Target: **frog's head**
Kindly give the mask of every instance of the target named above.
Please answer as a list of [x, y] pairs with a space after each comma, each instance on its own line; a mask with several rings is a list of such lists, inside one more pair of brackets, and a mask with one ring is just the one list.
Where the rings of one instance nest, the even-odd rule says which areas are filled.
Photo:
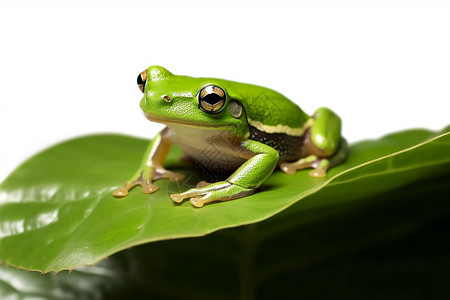
[[159, 123], [170, 124], [174, 123], [197, 127], [233, 125], [241, 124], [244, 116], [242, 105], [238, 101], [232, 100], [227, 91], [227, 85], [228, 81], [219, 79], [205, 78], [196, 78], [185, 76], [174, 75], [166, 69], [160, 66], [152, 66], [138, 75], [137, 82], [140, 89], [144, 94], [140, 104], [142, 110], [148, 119]]

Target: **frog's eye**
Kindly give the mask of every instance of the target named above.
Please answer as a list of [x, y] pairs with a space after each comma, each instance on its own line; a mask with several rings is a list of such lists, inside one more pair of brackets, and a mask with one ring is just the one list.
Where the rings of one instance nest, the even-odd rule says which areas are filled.
[[147, 79], [147, 70], [145, 70], [140, 73], [137, 78], [137, 82], [139, 89], [143, 92], [144, 92]]
[[208, 113], [218, 113], [224, 106], [226, 98], [226, 95], [223, 89], [217, 86], [210, 85], [205, 87], [198, 93], [199, 108]]

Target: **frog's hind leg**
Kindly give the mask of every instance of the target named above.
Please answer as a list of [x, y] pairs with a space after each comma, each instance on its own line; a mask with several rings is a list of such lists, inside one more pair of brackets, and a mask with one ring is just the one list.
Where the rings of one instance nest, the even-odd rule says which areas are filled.
[[346, 158], [347, 150], [347, 144], [345, 139], [341, 138], [341, 120], [335, 113], [327, 108], [319, 108], [313, 116], [313, 123], [306, 134], [304, 149], [308, 156], [302, 158], [294, 162], [286, 163], [282, 163], [280, 167], [282, 171], [288, 174], [295, 174], [297, 170], [308, 168], [315, 168], [308, 174], [313, 177], [325, 177], [328, 169], [342, 162]]
[[340, 146], [335, 154], [330, 157], [321, 158], [315, 155], [310, 155], [306, 157], [300, 159], [294, 162], [287, 163], [283, 163], [280, 165], [280, 169], [287, 174], [295, 174], [296, 171], [308, 168], [312, 168], [314, 169], [308, 173], [312, 177], [321, 178], [325, 177], [327, 172], [330, 168], [339, 164], [344, 161], [347, 155], [347, 149], [348, 149], [346, 140], [342, 138]]
[[308, 156], [300, 159], [294, 162], [285, 162], [280, 164], [280, 169], [287, 174], [293, 175], [294, 174], [299, 170], [305, 169], [308, 168], [314, 168], [316, 169], [320, 160], [316, 155], [310, 155]]
[[310, 172], [309, 175], [313, 177], [321, 178], [326, 176], [326, 172], [331, 168], [335, 166], [344, 162], [347, 157], [348, 153], [348, 146], [347, 141], [343, 138], [342, 137], [338, 149], [335, 154], [330, 157], [320, 159], [317, 165], [318, 166], [314, 166], [315, 169]]

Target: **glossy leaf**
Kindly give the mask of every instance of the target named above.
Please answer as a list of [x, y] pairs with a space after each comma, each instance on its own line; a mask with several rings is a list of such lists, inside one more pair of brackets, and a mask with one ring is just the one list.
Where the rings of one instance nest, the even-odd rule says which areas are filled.
[[[9, 264], [22, 268], [44, 272], [71, 269], [82, 264], [92, 264], [120, 250], [151, 241], [204, 235], [220, 229], [257, 222], [268, 218], [284, 210], [298, 201], [327, 187], [335, 196], [327, 200], [303, 201], [286, 211], [286, 215], [352, 200], [395, 188], [431, 175], [448, 172], [450, 160], [450, 136], [448, 128], [439, 134], [424, 130], [414, 130], [390, 135], [376, 141], [366, 141], [351, 146], [349, 159], [343, 164], [331, 170], [326, 179], [316, 179], [308, 177], [308, 171], [298, 172], [295, 176], [286, 175], [278, 171], [273, 174], [259, 191], [253, 195], [242, 199], [208, 205], [200, 209], [192, 207], [189, 202], [178, 205], [173, 204], [168, 195], [180, 189], [184, 190], [197, 181], [193, 176], [188, 183], [179, 187], [162, 180], [156, 182], [161, 188], [156, 194], [145, 195], [136, 187], [127, 198], [113, 198], [112, 191], [134, 172], [149, 141], [117, 135], [98, 135], [74, 139], [53, 147], [31, 158], [11, 174], [0, 186], [0, 258]], [[170, 154], [166, 166], [170, 169], [192, 174], [192, 168], [183, 166], [178, 160], [181, 153], [176, 147]]]
[[[27, 272], [9, 267], [0, 266], [0, 298], [67, 299], [238, 299], [384, 299], [394, 297], [398, 299], [447, 299], [449, 293], [450, 241], [447, 237], [450, 226], [450, 205], [448, 201], [450, 172], [392, 191], [369, 197], [359, 198], [357, 202], [336, 203], [334, 194], [325, 188], [272, 218], [251, 225], [222, 230], [200, 238], [179, 239], [150, 243], [122, 251], [92, 267], [81, 266], [69, 274], [65, 272], [41, 275], [36, 272]], [[291, 214], [291, 209], [303, 205], [303, 201], [308, 202], [322, 201], [329, 204]]]

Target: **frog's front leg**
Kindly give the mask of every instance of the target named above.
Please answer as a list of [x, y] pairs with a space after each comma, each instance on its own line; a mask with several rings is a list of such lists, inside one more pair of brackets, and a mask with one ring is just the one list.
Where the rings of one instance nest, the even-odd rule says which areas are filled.
[[191, 189], [183, 193], [170, 195], [171, 199], [176, 202], [181, 202], [183, 199], [190, 198], [190, 202], [197, 207], [201, 207], [206, 203], [214, 201], [225, 201], [244, 197], [249, 195], [255, 191], [271, 174], [276, 166], [279, 158], [278, 152], [271, 147], [259, 142], [251, 140], [245, 140], [240, 143], [241, 149], [250, 154], [250, 158], [235, 171], [228, 179], [202, 187]]
[[347, 145], [345, 139], [341, 138], [341, 120], [334, 112], [327, 108], [318, 108], [313, 116], [313, 122], [307, 135], [305, 142], [306, 151], [309, 155], [294, 162], [285, 162], [280, 165], [280, 169], [287, 174], [295, 174], [297, 170], [308, 168], [315, 168], [308, 174], [313, 177], [325, 177], [329, 168], [342, 162], [346, 158], [347, 152]]
[[153, 184], [153, 181], [163, 178], [166, 178], [172, 181], [178, 181], [183, 179], [184, 175], [171, 172], [165, 169], [163, 166], [164, 161], [171, 147], [171, 142], [168, 136], [168, 129], [166, 128], [152, 140], [148, 147], [140, 166], [136, 173], [121, 187], [113, 192], [113, 195], [117, 197], [123, 197], [128, 195], [128, 191], [137, 185], [141, 185], [143, 193], [152, 193], [157, 191], [159, 187]]

